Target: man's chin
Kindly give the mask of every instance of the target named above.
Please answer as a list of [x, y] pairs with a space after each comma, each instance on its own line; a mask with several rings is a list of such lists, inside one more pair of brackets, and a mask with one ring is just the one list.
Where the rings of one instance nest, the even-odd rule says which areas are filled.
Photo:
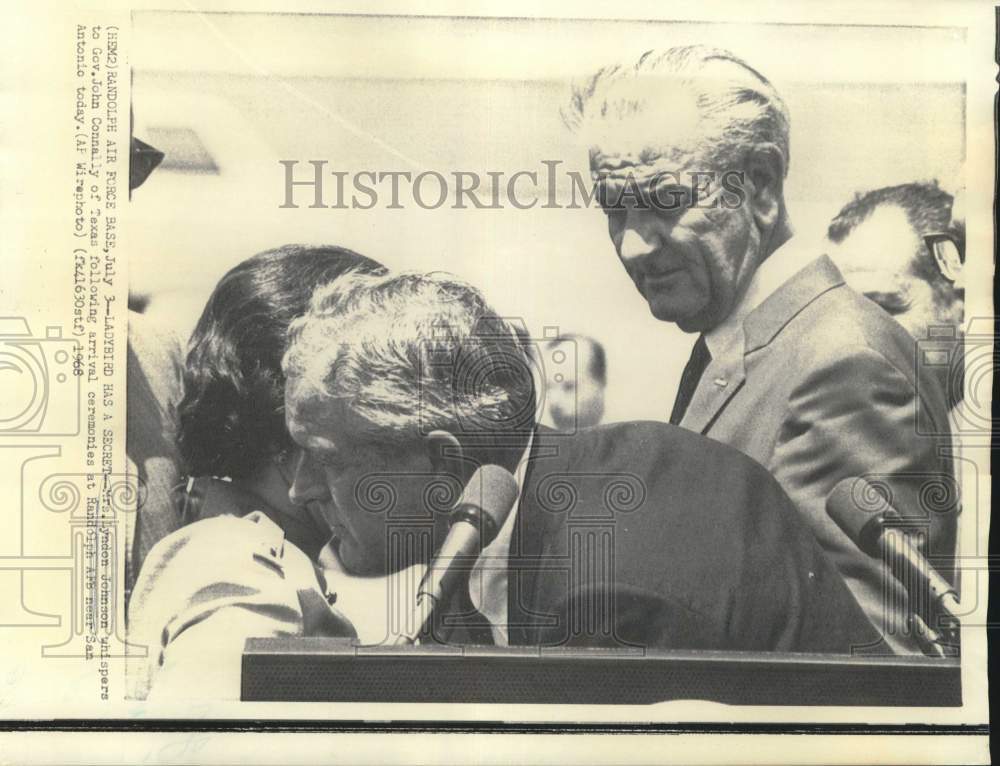
[[697, 332], [705, 329], [705, 311], [684, 306], [679, 306], [675, 303], [668, 303], [664, 301], [658, 301], [655, 297], [647, 300], [651, 313], [657, 320], [677, 324], [680, 329], [685, 332]]

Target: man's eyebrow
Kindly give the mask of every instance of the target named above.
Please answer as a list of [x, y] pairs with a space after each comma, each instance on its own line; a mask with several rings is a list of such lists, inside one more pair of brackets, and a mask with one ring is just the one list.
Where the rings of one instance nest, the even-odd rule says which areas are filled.
[[327, 462], [337, 459], [340, 455], [341, 451], [332, 446], [328, 447], [306, 446], [302, 448], [310, 459], [320, 463]]
[[621, 174], [604, 174], [593, 177], [593, 185], [602, 185], [610, 187], [634, 187], [640, 190], [646, 190], [652, 188], [666, 188], [691, 189], [692, 182], [685, 183], [684, 174], [676, 173], [655, 172], [646, 174], [629, 173]]
[[691, 186], [681, 183], [658, 180], [655, 176], [650, 178], [616, 179], [600, 179], [594, 182], [599, 203], [603, 206], [617, 208], [624, 205], [625, 201], [638, 202], [642, 205], [664, 210], [681, 209], [684, 205], [684, 200], [695, 193]]
[[[324, 437], [318, 437], [314, 436], [305, 438], [306, 447], [303, 448], [311, 452], [329, 454], [339, 452], [338, 445], [329, 439]], [[319, 444], [316, 440], [320, 440]]]

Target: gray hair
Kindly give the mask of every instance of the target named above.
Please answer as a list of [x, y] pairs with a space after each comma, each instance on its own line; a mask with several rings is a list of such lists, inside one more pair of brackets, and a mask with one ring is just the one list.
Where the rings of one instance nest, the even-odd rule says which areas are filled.
[[[655, 95], [658, 81], [669, 78], [672, 84], [694, 95], [699, 122], [699, 139], [688, 151], [699, 159], [727, 165], [727, 170], [741, 167], [748, 152], [770, 146], [777, 150], [783, 162], [783, 174], [787, 175], [789, 160], [789, 113], [784, 101], [769, 80], [743, 60], [727, 50], [697, 45], [676, 47], [661, 51], [647, 51], [632, 65], [614, 65], [605, 67], [573, 88], [570, 103], [563, 111], [563, 118], [572, 129], [580, 129], [589, 123], [623, 118], [642, 113]], [[647, 85], [638, 98], [635, 86], [641, 82]], [[711, 71], [706, 71], [713, 62], [722, 62], [722, 66], [711, 66]]]
[[408, 273], [376, 275], [353, 272], [316, 289], [307, 315], [293, 322], [283, 368], [290, 383], [307, 385], [322, 396], [346, 400], [354, 414], [366, 422], [370, 438], [385, 443], [409, 440], [439, 429], [448, 431], [464, 442], [497, 444], [499, 435], [525, 442], [534, 425], [535, 407], [534, 387], [524, 342], [511, 322], [497, 316], [476, 288], [444, 273]]

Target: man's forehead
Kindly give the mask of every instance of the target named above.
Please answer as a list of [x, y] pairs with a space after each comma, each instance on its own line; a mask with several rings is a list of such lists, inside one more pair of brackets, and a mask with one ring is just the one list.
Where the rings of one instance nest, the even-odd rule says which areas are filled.
[[921, 247], [921, 238], [910, 222], [905, 210], [901, 206], [894, 204], [885, 204], [878, 207], [850, 233], [837, 249], [839, 253], [865, 263], [872, 268], [883, 266], [901, 266], [915, 257], [916, 250]]
[[285, 407], [287, 425], [293, 436], [304, 431], [313, 432], [318, 430], [341, 429], [346, 418], [347, 408], [342, 400], [326, 396], [307, 384], [289, 382], [286, 388]]
[[326, 450], [354, 449], [373, 442], [370, 424], [353, 409], [349, 399], [331, 396], [306, 384], [297, 387], [293, 386], [286, 387], [286, 424], [294, 441], [304, 448]]
[[692, 160], [699, 139], [700, 119], [694, 96], [671, 78], [646, 77], [620, 85], [596, 115], [588, 121], [586, 132], [591, 148], [591, 171], [598, 177], [654, 172], [676, 172], [687, 169], [686, 165]]

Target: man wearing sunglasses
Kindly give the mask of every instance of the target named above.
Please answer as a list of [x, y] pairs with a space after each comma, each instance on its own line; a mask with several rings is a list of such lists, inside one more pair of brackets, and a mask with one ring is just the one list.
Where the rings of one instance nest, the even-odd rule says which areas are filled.
[[[645, 53], [635, 63], [604, 68], [575, 89], [566, 118], [590, 143], [590, 167], [615, 251], [654, 316], [698, 336], [681, 381], [669, 421], [734, 446], [767, 467], [787, 492], [869, 618], [885, 637], [881, 651], [918, 652], [918, 641], [908, 628], [904, 587], [855, 544], [827, 515], [827, 499], [838, 481], [863, 476], [884, 485], [900, 513], [913, 517], [930, 541], [924, 550], [947, 576], [951, 576], [958, 502], [949, 460], [938, 449], [948, 438], [922, 438], [916, 431], [918, 413], [938, 435], [948, 433], [946, 400], [939, 385], [914, 367], [913, 340], [888, 315], [847, 286], [832, 260], [797, 243], [785, 203], [783, 186], [789, 165], [789, 112], [778, 91], [759, 71], [729, 52], [695, 45]], [[953, 500], [944, 508], [929, 510], [920, 501], [934, 482], [947, 487]]]

